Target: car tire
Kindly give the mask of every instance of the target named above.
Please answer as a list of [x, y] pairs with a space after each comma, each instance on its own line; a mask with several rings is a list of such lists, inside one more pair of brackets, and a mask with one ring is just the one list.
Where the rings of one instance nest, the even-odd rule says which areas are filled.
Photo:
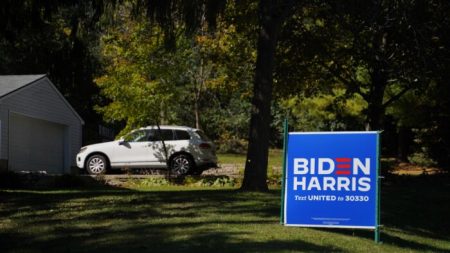
[[89, 174], [94, 175], [101, 175], [106, 173], [108, 164], [107, 165], [107, 161], [105, 157], [101, 155], [94, 155], [90, 157], [89, 158], [86, 163], [86, 169]]
[[180, 154], [176, 155], [171, 159], [170, 166], [171, 173], [177, 175], [186, 175], [195, 169], [194, 163], [191, 158], [187, 155], [183, 154]]

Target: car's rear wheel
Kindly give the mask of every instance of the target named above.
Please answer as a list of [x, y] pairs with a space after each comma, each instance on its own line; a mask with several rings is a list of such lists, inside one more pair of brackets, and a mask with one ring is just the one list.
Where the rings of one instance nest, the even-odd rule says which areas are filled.
[[174, 156], [171, 160], [170, 165], [171, 172], [176, 175], [185, 175], [194, 170], [194, 163], [191, 158], [187, 155], [183, 154], [179, 154]]
[[94, 155], [88, 158], [86, 165], [86, 168], [89, 174], [94, 175], [101, 175], [106, 173], [107, 167], [107, 161], [105, 157], [101, 155]]

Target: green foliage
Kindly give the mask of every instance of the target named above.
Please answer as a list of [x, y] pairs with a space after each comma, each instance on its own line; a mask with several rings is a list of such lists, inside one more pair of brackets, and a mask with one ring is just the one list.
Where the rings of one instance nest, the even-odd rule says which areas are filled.
[[239, 185], [239, 180], [231, 177], [225, 176], [204, 176], [202, 177], [189, 176], [178, 179], [170, 180], [164, 177], [151, 177], [143, 179], [137, 179], [132, 182], [131, 186], [137, 188], [143, 188], [169, 186], [173, 186], [198, 187], [222, 187], [231, 188], [235, 187]]
[[367, 106], [364, 100], [360, 95], [356, 94], [350, 97], [345, 97], [345, 90], [337, 88], [333, 89], [331, 94], [320, 94], [316, 96], [307, 97], [300, 95], [291, 97], [281, 101], [281, 107], [283, 111], [287, 111], [292, 120], [290, 123], [296, 131], [326, 131], [349, 130], [361, 129], [363, 124], [364, 118], [362, 112]]
[[225, 176], [207, 176], [209, 177], [195, 178], [191, 177], [186, 178], [186, 180], [187, 186], [204, 187], [222, 187], [233, 188], [241, 184], [239, 182], [237, 179], [231, 177]]
[[[109, 122], [125, 122], [126, 126], [121, 135], [136, 127], [158, 123], [177, 124], [200, 127], [214, 139], [219, 139], [218, 143], [229, 143], [228, 135], [242, 141], [247, 132], [249, 103], [248, 101], [252, 67], [254, 59], [248, 40], [238, 33], [233, 25], [220, 24], [215, 33], [200, 32], [192, 38], [179, 35], [176, 39], [176, 50], [167, 50], [163, 42], [165, 34], [157, 25], [148, 23], [145, 19], [129, 19], [130, 10], [123, 6], [116, 26], [111, 27], [102, 37], [102, 51], [105, 67], [105, 74], [95, 80], [102, 93], [110, 102], [97, 108]], [[241, 63], [236, 67], [236, 61]]]
[[141, 126], [160, 123], [164, 120], [170, 120], [175, 105], [171, 102], [177, 95], [176, 85], [179, 81], [177, 79], [177, 59], [173, 53], [164, 50], [158, 39], [162, 32], [144, 21], [139, 22], [128, 19], [123, 19], [123, 27], [115, 27], [102, 37], [102, 52], [106, 63], [105, 74], [95, 80], [101, 90], [101, 94], [112, 102], [104, 106], [98, 106], [97, 110], [103, 114], [106, 120], [113, 122], [118, 121], [126, 121], [126, 127], [122, 133]]
[[427, 89], [416, 92], [408, 92], [402, 98], [397, 101], [387, 110], [387, 114], [393, 117], [398, 127], [403, 127], [412, 130], [412, 136], [413, 140], [409, 148], [410, 152], [409, 161], [416, 164], [426, 166], [434, 166], [438, 165], [444, 169], [449, 170], [450, 158], [450, 148], [448, 144], [450, 139], [450, 135], [448, 129], [450, 120], [448, 97], [450, 93], [449, 85], [443, 84], [447, 81], [437, 79], [428, 85]]
[[[402, 150], [409, 154], [420, 153], [439, 163], [440, 167], [449, 168], [450, 160], [449, 144], [448, 83], [450, 44], [445, 27], [450, 24], [448, 13], [450, 6], [446, 1], [399, 1], [371, 1], [361, 4], [357, 1], [318, 2], [302, 5], [286, 23], [280, 36], [275, 88], [282, 113], [277, 111], [275, 115], [280, 129], [280, 115], [292, 114], [289, 121], [298, 130], [345, 130], [378, 129], [385, 131], [385, 136], [390, 136], [388, 141], [384, 141], [383, 150], [389, 150], [390, 156]], [[400, 128], [419, 130], [408, 137], [407, 141], [398, 141]], [[345, 96], [339, 96], [333, 91], [337, 88], [345, 90]], [[353, 108], [349, 108], [342, 102], [348, 99], [352, 100]], [[413, 136], [423, 141], [411, 144]], [[360, 114], [347, 113], [349, 110]]]
[[[432, 64], [426, 64], [439, 58], [429, 40], [424, 34], [435, 34], [440, 39], [445, 30], [434, 16], [435, 11], [441, 19], [444, 12], [441, 8], [448, 9], [449, 5], [419, 1], [369, 1], [364, 5], [351, 1], [336, 1], [338, 2], [306, 5], [298, 9], [293, 18], [288, 21], [283, 32], [279, 54], [280, 62], [277, 67], [278, 91], [284, 95], [296, 90], [306, 93], [308, 97], [317, 93], [330, 94], [335, 87], [344, 87], [348, 97], [358, 93], [367, 103], [367, 108], [363, 112], [367, 129], [382, 129], [385, 109], [391, 107], [393, 102], [397, 100], [410, 90], [415, 90], [427, 85], [432, 79]], [[429, 50], [422, 50], [424, 45], [430, 46]], [[293, 85], [288, 89], [283, 88], [287, 84]], [[434, 23], [435, 29], [426, 24]]]
[[166, 186], [170, 184], [170, 181], [163, 177], [148, 177], [150, 178], [143, 179], [139, 179], [134, 181], [133, 185], [134, 185], [137, 187], [142, 187], [161, 186]]
[[427, 150], [423, 150], [423, 152], [418, 152], [414, 153], [408, 157], [408, 160], [410, 163], [425, 167], [431, 167], [436, 166], [436, 162], [431, 159], [428, 155], [427, 152], [428, 154]]
[[270, 173], [268, 174], [267, 183], [269, 186], [270, 187], [276, 188], [281, 187], [282, 183], [282, 175], [280, 174], [276, 174]]
[[250, 104], [249, 101], [243, 98], [238, 98], [242, 96], [239, 92], [237, 92], [228, 98], [224, 96], [218, 99], [224, 102], [217, 101], [217, 102], [214, 106], [208, 107], [204, 114], [205, 122], [203, 125], [206, 130], [211, 133], [215, 133], [212, 137], [217, 141], [219, 152], [225, 152], [240, 153], [245, 152], [247, 145], [247, 141], [248, 125], [249, 121], [248, 116], [250, 108]]
[[[108, 122], [124, 133], [135, 127], [158, 123], [177, 124], [200, 127], [217, 142], [220, 151], [239, 153], [246, 152], [256, 57], [256, 42], [261, 14], [258, 1], [207, 1], [201, 4], [195, 1], [134, 1], [70, 1], [6, 0], [0, 7], [0, 74], [48, 73], [51, 80], [85, 120], [84, 143], [101, 141], [94, 136], [99, 124], [104, 124], [97, 113], [101, 113]], [[435, 162], [448, 169], [450, 162], [449, 78], [450, 41], [448, 35], [450, 3], [443, 1], [367, 1], [364, 5], [357, 1], [333, 1], [304, 1], [293, 4], [289, 13], [293, 15], [284, 22], [277, 45], [274, 87], [276, 101], [272, 105], [273, 121], [270, 137], [272, 146], [281, 146], [282, 119], [288, 114], [292, 126], [299, 131], [338, 130], [358, 130], [375, 123], [392, 137], [383, 149], [390, 149], [392, 154], [397, 153], [396, 140], [400, 127], [413, 133], [410, 137], [408, 153], [413, 161], [423, 164]]]
[[239, 138], [235, 136], [230, 134], [229, 132], [226, 132], [219, 136], [219, 140], [217, 141], [218, 145], [218, 152], [223, 153], [241, 154], [245, 153], [248, 143], [245, 139], [239, 139]]
[[197, 36], [196, 40], [200, 58], [208, 61], [211, 66], [211, 74], [210, 78], [206, 80], [205, 85], [206, 89], [198, 101], [200, 116], [200, 126], [214, 139], [216, 140], [220, 150], [227, 150], [238, 152], [242, 151], [248, 131], [248, 116], [250, 108], [250, 92], [252, 83], [253, 67], [255, 56], [251, 43], [247, 38], [237, 31], [234, 25], [229, 25], [224, 22], [220, 22], [215, 33], [213, 34]]

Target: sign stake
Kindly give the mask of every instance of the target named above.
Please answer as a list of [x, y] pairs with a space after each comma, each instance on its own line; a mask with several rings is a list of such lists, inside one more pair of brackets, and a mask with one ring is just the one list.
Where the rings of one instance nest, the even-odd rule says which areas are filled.
[[379, 230], [380, 224], [380, 174], [380, 132], [378, 132], [377, 137], [377, 153], [376, 174], [376, 221], [376, 225], [374, 233], [375, 233], [375, 243], [380, 243], [380, 228]]
[[282, 177], [281, 194], [281, 198], [280, 217], [280, 224], [284, 224], [284, 209], [285, 181], [286, 162], [287, 158], [288, 129], [288, 120], [289, 119], [285, 118], [283, 126], [284, 126], [283, 148], [283, 156], [282, 169], [282, 173], [281, 177]]

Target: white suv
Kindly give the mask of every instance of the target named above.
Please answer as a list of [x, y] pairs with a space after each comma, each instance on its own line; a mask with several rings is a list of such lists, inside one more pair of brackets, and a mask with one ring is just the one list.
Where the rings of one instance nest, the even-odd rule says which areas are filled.
[[[82, 147], [76, 157], [77, 166], [82, 169], [86, 169], [88, 173], [96, 175], [105, 173], [108, 169], [123, 168], [170, 168], [174, 174], [180, 175], [191, 174], [201, 174], [202, 171], [213, 167], [217, 167], [217, 158], [215, 152], [215, 147], [212, 142], [201, 130], [187, 127], [175, 126], [160, 126], [160, 130], [155, 126], [146, 127], [134, 130], [120, 139], [115, 141], [90, 145]], [[165, 153], [162, 139], [166, 148]], [[167, 158], [165, 154], [167, 151]]]

